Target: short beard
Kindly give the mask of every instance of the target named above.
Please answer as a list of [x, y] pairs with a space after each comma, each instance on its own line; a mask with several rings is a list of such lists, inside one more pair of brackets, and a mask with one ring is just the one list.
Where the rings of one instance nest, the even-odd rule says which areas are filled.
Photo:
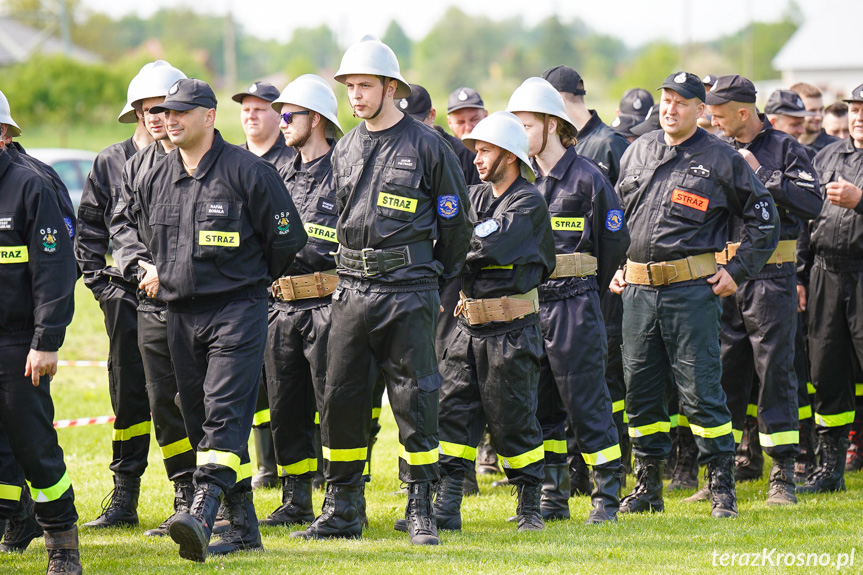
[[311, 134], [312, 129], [310, 125], [306, 125], [306, 128], [300, 133], [294, 132], [296, 133], [291, 134], [290, 141], [287, 137], [285, 140], [287, 146], [292, 147], [300, 148], [305, 145], [309, 138]]

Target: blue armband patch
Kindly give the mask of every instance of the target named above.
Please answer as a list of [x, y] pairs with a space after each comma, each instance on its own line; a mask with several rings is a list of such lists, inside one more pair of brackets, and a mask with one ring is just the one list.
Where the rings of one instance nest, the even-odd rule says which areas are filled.
[[608, 210], [605, 225], [608, 230], [612, 232], [617, 232], [622, 228], [623, 222], [623, 214], [622, 210]]
[[449, 219], [457, 215], [459, 211], [459, 200], [457, 195], [445, 195], [438, 198], [438, 211], [439, 215], [447, 219]]
[[73, 238], [75, 234], [74, 226], [73, 226], [71, 218], [67, 217], [63, 217], [70, 238]]
[[495, 220], [491, 219], [477, 225], [475, 228], [475, 235], [478, 237], [484, 238], [491, 234], [499, 229], [498, 223]]

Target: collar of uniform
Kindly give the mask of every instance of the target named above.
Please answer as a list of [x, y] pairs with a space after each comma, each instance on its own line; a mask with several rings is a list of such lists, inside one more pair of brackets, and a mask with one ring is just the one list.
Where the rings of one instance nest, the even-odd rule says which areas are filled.
[[135, 155], [139, 151], [135, 145], [133, 138], [130, 138], [122, 143], [122, 147], [126, 158], [128, 159]]
[[[315, 162], [308, 171], [317, 184], [320, 184], [324, 179], [327, 173], [331, 171], [331, 158], [335, 141], [331, 139], [326, 139], [330, 145], [330, 149], [320, 159], [320, 161]], [[290, 161], [289, 167], [284, 177], [286, 182], [298, 173], [302, 164], [302, 158], [299, 152], [291, 163]]]
[[174, 175], [173, 182], [177, 182], [186, 177], [190, 177], [195, 179], [200, 180], [204, 177], [215, 162], [225, 144], [220, 132], [216, 128], [214, 135], [213, 143], [210, 149], [205, 153], [193, 175], [189, 175], [184, 168], [182, 158], [179, 153], [179, 149], [175, 149], [174, 170]]
[[767, 132], [774, 129], [765, 114], [759, 112], [758, 116], [762, 121], [762, 125], [761, 130], [750, 142], [742, 143], [732, 137], [728, 139], [732, 146], [736, 149], [747, 149], [753, 145], [759, 140], [764, 137]]
[[603, 123], [597, 112], [593, 109], [588, 109], [591, 116], [587, 123], [578, 131], [577, 138], [582, 138], [586, 137], [593, 132]]
[[[390, 128], [383, 130], [387, 134], [379, 136], [379, 138], [392, 138], [402, 133], [406, 128], [414, 122], [421, 123], [407, 114], [403, 114], [403, 118]], [[365, 121], [363, 121], [357, 127], [361, 136], [368, 138], [373, 138], [368, 131]]]
[[837, 152], [851, 154], [859, 152], [863, 152], [863, 149], [855, 148], [853, 138], [849, 137], [842, 141], [843, 143], [842, 147], [837, 149]]
[[8, 168], [12, 163], [13, 159], [9, 149], [8, 148], [5, 150], [0, 152], [0, 178], [4, 175]]
[[546, 176], [559, 181], [562, 180], [571, 165], [577, 156], [575, 150], [575, 146], [570, 146], [566, 149], [564, 154]]
[[[520, 175], [518, 175], [511, 185], [498, 197], [494, 198], [487, 210], [489, 214], [493, 213], [497, 205], [510, 195], [509, 194], [515, 190], [521, 189], [526, 184], [530, 183]], [[489, 193], [493, 195], [492, 188], [490, 184], [488, 188]]]

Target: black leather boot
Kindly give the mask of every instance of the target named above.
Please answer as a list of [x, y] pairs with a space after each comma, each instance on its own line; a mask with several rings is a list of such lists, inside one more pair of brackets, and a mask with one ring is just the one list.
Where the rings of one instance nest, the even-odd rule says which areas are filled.
[[194, 495], [194, 485], [189, 481], [179, 481], [174, 483], [175, 494], [174, 501], [174, 513], [164, 521], [156, 528], [144, 532], [144, 536], [155, 536], [160, 537], [167, 536], [170, 523], [178, 512], [188, 512]]
[[544, 475], [542, 486], [540, 509], [543, 521], [560, 520], [570, 520], [570, 513], [568, 502], [570, 495], [570, 489], [568, 467], [565, 463], [544, 464]]
[[735, 461], [735, 481], [749, 481], [761, 479], [763, 475], [764, 458], [760, 442], [758, 424], [757, 418], [750, 416], [746, 416], [741, 442], [738, 446]]
[[122, 526], [126, 527], [138, 525], [139, 521], [137, 513], [137, 508], [140, 491], [140, 477], [135, 477], [119, 475], [114, 475], [114, 490], [104, 499], [102, 507], [102, 513], [98, 518], [83, 525], [88, 528], [105, 528]]
[[590, 471], [580, 452], [570, 458], [569, 464], [570, 486], [571, 490], [570, 497], [575, 496], [587, 496], [592, 492], [593, 486], [590, 479]]
[[358, 511], [359, 487], [328, 484], [322, 508], [322, 512], [305, 531], [292, 532], [290, 537], [297, 538], [315, 539], [334, 538], [362, 538], [362, 528]]
[[263, 550], [261, 536], [253, 502], [253, 495], [251, 491], [245, 492], [232, 493], [225, 498], [225, 509], [230, 525], [229, 530], [223, 534], [219, 540], [208, 546], [207, 550], [208, 554], [223, 555], [239, 551], [254, 550]]
[[845, 490], [844, 474], [845, 466], [845, 456], [848, 446], [848, 432], [850, 425], [828, 428], [818, 426], [818, 442], [817, 453], [819, 460], [819, 464], [809, 476], [805, 484], [797, 488], [797, 493], [819, 493]]
[[636, 482], [632, 492], [623, 499], [620, 504], [619, 513], [664, 512], [663, 489], [662, 481], [664, 460], [635, 457], [635, 468]]
[[593, 507], [584, 524], [599, 524], [610, 521], [616, 521], [620, 505], [619, 494], [624, 473], [621, 466], [614, 470], [601, 467], [594, 467], [594, 474], [595, 488], [591, 497]]
[[310, 523], [315, 519], [312, 504], [312, 483], [313, 473], [308, 473], [301, 475], [288, 475], [280, 478], [282, 483], [282, 504], [266, 518], [260, 521], [260, 525], [272, 526], [293, 525]]
[[817, 464], [815, 444], [814, 419], [811, 417], [800, 420], [799, 431], [799, 442], [800, 454], [796, 457], [794, 472], [794, 479], [796, 484], [804, 484], [809, 476], [814, 470]]
[[677, 456], [676, 464], [672, 473], [672, 478], [667, 488], [668, 491], [672, 491], [688, 489], [696, 489], [698, 486], [698, 448], [690, 429], [688, 428], [678, 428]]
[[223, 495], [222, 489], [213, 484], [202, 483], [197, 485], [189, 512], [178, 513], [174, 518], [169, 527], [169, 534], [174, 542], [180, 544], [179, 553], [182, 558], [189, 560], [203, 563], [206, 559], [207, 549], [215, 520]]
[[721, 518], [736, 517], [738, 514], [736, 500], [735, 477], [735, 463], [733, 455], [723, 455], [713, 460], [707, 464], [711, 506], [712, 506], [711, 516], [715, 518]]
[[47, 575], [81, 575], [82, 567], [80, 562], [77, 527], [73, 526], [70, 530], [59, 532], [45, 532], [45, 545], [48, 555]]
[[366, 510], [366, 503], [365, 492], [366, 480], [360, 486], [357, 501], [357, 507], [358, 517], [362, 528], [369, 528], [369, 522]]
[[22, 490], [18, 505], [14, 513], [6, 523], [3, 532], [3, 540], [0, 546], [0, 552], [7, 553], [23, 553], [33, 539], [43, 536], [43, 528], [36, 522], [34, 510], [34, 502], [26, 485]]
[[534, 485], [527, 485], [521, 484], [516, 486], [518, 498], [518, 502], [516, 514], [518, 527], [517, 531], [522, 532], [543, 530], [545, 525], [542, 519], [540, 504], [542, 486], [538, 483]]
[[460, 509], [462, 501], [463, 487], [463, 479], [453, 476], [442, 476], [435, 488], [436, 495], [434, 504], [434, 508], [436, 523], [438, 528], [444, 530], [453, 530], [457, 531], [461, 530], [462, 524]]
[[408, 499], [405, 516], [408, 531], [413, 545], [440, 545], [431, 496], [431, 482], [409, 483], [408, 490]]
[[267, 488], [274, 488], [279, 486], [279, 480], [276, 462], [274, 444], [271, 428], [269, 424], [265, 424], [258, 427], [252, 427], [252, 433], [254, 440], [258, 469], [251, 482], [252, 489]]
[[768, 497], [766, 501], [767, 505], [778, 505], [797, 504], [797, 499], [795, 493], [796, 490], [794, 480], [794, 459], [774, 459], [770, 475], [769, 482]]

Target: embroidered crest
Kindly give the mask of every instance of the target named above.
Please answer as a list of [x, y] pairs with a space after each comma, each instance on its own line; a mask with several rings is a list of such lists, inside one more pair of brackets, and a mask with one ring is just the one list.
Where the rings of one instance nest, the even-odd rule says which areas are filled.
[[612, 121], [611, 126], [611, 127], [615, 127], [619, 126], [621, 122], [620, 117], [617, 117]]
[[713, 85], [715, 84], [715, 82], [714, 78], [710, 75], [706, 75], [702, 80], [703, 85], [704, 84], [708, 84]]
[[633, 107], [635, 110], [639, 110], [643, 107], [643, 103], [641, 99], [640, 98], [636, 98], [633, 103]]
[[700, 164], [696, 166], [690, 166], [690, 171], [693, 175], [698, 176], [704, 178], [708, 178], [710, 175], [710, 168]]
[[495, 220], [491, 219], [477, 225], [475, 228], [475, 235], [478, 237], [484, 238], [488, 236], [499, 229], [499, 224]]
[[796, 101], [798, 107], [800, 108], [804, 108], [804, 106], [801, 98], [799, 96]]
[[405, 109], [407, 109], [409, 104], [407, 100], [408, 99], [401, 99], [399, 103], [400, 108], [404, 110]]
[[770, 214], [766, 208], [770, 205], [766, 202], [759, 202], [754, 205], [756, 210], [759, 209], [761, 210], [761, 218], [765, 221], [770, 221]]
[[468, 95], [465, 90], [461, 90], [458, 95], [457, 97], [460, 101], [464, 101], [468, 99]]
[[459, 211], [459, 198], [455, 195], [446, 195], [438, 197], [438, 214], [445, 218], [449, 219], [457, 215]]
[[615, 232], [619, 231], [622, 227], [623, 223], [623, 214], [622, 210], [615, 209], [608, 211], [605, 223], [606, 228], [611, 232]]
[[290, 231], [290, 227], [289, 216], [288, 212], [281, 212], [275, 215], [276, 227], [277, 233], [280, 235], [287, 235]]
[[67, 231], [69, 234], [70, 239], [74, 237], [75, 232], [74, 227], [72, 221], [70, 217], [63, 217], [64, 221]]
[[681, 72], [676, 76], [673, 79], [675, 83], [681, 84], [686, 82], [687, 77], [685, 72]]
[[179, 88], [179, 86], [178, 81], [173, 84], [169, 90], [169, 94], [171, 95], [176, 94]]
[[814, 181], [814, 177], [809, 173], [803, 170], [799, 170], [798, 173], [798, 178], [806, 181], [810, 182]]
[[47, 227], [49, 228], [40, 229], [40, 234], [42, 234], [42, 241], [43, 251], [46, 253], [54, 253], [57, 248], [57, 244], [56, 235], [58, 230]]
[[258, 88], [256, 84], [252, 84], [249, 88], [248, 90], [250, 93], [254, 93], [257, 92]]

